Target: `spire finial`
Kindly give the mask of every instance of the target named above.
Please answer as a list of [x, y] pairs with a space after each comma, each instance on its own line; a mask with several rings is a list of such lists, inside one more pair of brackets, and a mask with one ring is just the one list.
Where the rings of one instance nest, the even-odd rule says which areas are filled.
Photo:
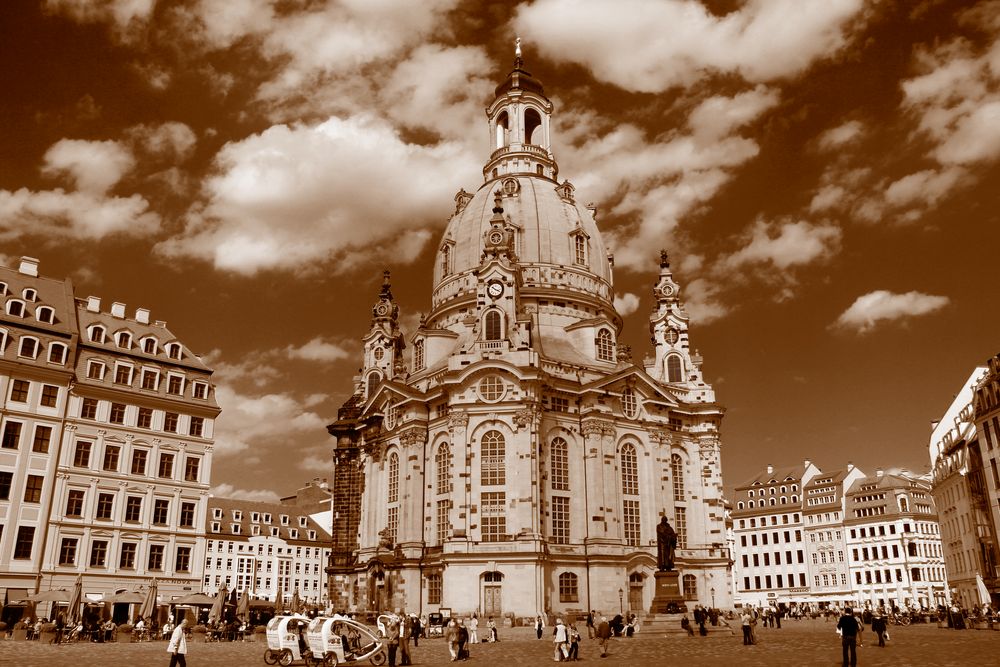
[[502, 194], [500, 189], [495, 190], [495, 195], [494, 199], [495, 205], [493, 209], [493, 214], [499, 215], [503, 213], [502, 200]]
[[659, 263], [661, 268], [669, 268], [670, 265], [667, 251], [665, 249], [661, 249], [660, 254], [660, 258]]
[[521, 41], [520, 37], [516, 37], [515, 44], [515, 58], [521, 58], [522, 54], [521, 47]]

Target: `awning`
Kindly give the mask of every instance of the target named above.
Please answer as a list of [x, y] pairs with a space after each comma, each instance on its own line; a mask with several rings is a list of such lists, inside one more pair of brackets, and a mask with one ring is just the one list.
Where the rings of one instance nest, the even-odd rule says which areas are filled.
[[24, 588], [6, 588], [5, 602], [5, 606], [26, 606], [28, 601], [29, 590]]

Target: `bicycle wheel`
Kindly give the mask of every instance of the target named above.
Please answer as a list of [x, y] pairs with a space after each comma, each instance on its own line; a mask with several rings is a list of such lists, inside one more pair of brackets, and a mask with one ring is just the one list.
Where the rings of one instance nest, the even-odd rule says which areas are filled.
[[278, 654], [269, 648], [264, 651], [264, 662], [269, 665], [273, 665], [277, 663], [278, 659]]

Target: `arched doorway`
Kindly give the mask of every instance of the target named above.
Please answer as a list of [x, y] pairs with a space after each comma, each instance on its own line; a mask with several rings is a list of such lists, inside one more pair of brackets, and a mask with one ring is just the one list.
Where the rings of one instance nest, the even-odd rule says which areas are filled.
[[643, 598], [644, 574], [636, 572], [629, 575], [629, 585], [628, 592], [629, 610], [634, 613], [644, 610]]
[[485, 617], [502, 615], [502, 588], [503, 574], [497, 570], [483, 573], [482, 578], [482, 612]]

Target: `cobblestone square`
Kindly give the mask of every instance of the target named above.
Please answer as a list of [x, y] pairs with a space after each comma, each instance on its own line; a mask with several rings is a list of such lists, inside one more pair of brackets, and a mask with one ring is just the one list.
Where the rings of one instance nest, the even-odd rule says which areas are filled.
[[[706, 638], [673, 635], [665, 637], [641, 632], [632, 639], [613, 639], [608, 658], [601, 660], [596, 641], [584, 639], [580, 649], [581, 661], [611, 665], [731, 665], [737, 662], [742, 666], [808, 665], [833, 666], [840, 664], [840, 643], [833, 624], [820, 621], [787, 622], [782, 629], [759, 629], [759, 645], [743, 647], [740, 633]], [[886, 648], [878, 648], [870, 631], [864, 633], [864, 646], [858, 649], [858, 665], [902, 667], [913, 665], [955, 666], [988, 663], [1000, 648], [1000, 631], [953, 631], [925, 625], [891, 628], [891, 640]], [[62, 665], [77, 667], [135, 667], [168, 663], [166, 643], [42, 645], [34, 642], [0, 642], [0, 664], [27, 667]], [[530, 629], [519, 628], [502, 633], [500, 643], [472, 645], [470, 663], [483, 665], [498, 664], [532, 665], [552, 662], [552, 646], [547, 635], [537, 641]], [[263, 642], [207, 643], [191, 641], [189, 645], [188, 662], [193, 667], [219, 667], [263, 665]], [[442, 639], [424, 640], [412, 652], [415, 665], [439, 666], [449, 663], [447, 648]]]

